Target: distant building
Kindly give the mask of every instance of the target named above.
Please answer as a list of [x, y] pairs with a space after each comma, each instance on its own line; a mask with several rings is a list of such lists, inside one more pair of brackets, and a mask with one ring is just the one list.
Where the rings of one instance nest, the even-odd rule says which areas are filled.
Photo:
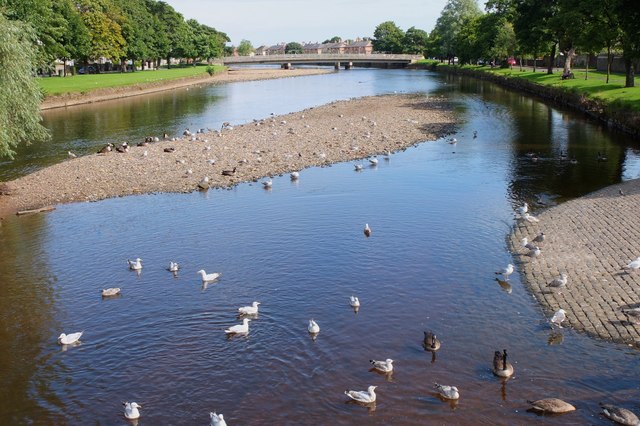
[[287, 46], [283, 43], [280, 44], [271, 46], [266, 50], [266, 54], [269, 55], [281, 55], [285, 54], [285, 46]]
[[267, 46], [263, 45], [255, 49], [255, 55], [258, 56], [262, 56], [267, 55]]
[[318, 54], [322, 53], [322, 47], [323, 45], [319, 43], [309, 43], [304, 45], [303, 46], [303, 50], [304, 54]]
[[321, 47], [322, 45], [321, 53], [326, 54], [340, 54], [344, 53], [344, 51], [346, 44], [347, 43], [341, 42], [338, 43], [330, 43], [322, 44]]
[[355, 54], [371, 54], [373, 51], [373, 43], [369, 40], [357, 40], [353, 42], [348, 44], [344, 48], [344, 53]]

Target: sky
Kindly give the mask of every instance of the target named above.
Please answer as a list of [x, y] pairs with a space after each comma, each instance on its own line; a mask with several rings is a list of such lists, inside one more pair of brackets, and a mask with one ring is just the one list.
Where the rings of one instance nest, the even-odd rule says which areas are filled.
[[[374, 30], [381, 22], [392, 21], [404, 31], [412, 27], [430, 32], [433, 28], [447, 0], [298, 0], [163, 0], [188, 19], [192, 19], [226, 33], [231, 40], [231, 44], [237, 46], [244, 39], [249, 40], [254, 47], [277, 44], [283, 42], [320, 42], [338, 36], [345, 40], [360, 37], [373, 37]], [[478, 3], [483, 11], [484, 1]]]

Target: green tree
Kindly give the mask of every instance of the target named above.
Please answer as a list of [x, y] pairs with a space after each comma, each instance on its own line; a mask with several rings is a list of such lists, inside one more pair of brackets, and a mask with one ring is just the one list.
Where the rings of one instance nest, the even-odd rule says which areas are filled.
[[285, 49], [285, 53], [288, 54], [300, 54], [304, 53], [303, 46], [299, 43], [295, 42], [291, 42], [286, 44]]
[[463, 24], [458, 32], [454, 41], [456, 54], [460, 63], [468, 63], [475, 62], [481, 56], [478, 39], [480, 20], [480, 16], [466, 18], [463, 22]]
[[621, 36], [621, 43], [626, 72], [625, 87], [634, 87], [635, 83], [634, 69], [637, 65], [640, 58], [640, 3], [636, 0], [620, 0], [618, 7], [618, 15], [620, 24]]
[[531, 54], [535, 58], [543, 52], [548, 51], [550, 52], [549, 56], [548, 73], [553, 73], [553, 61], [555, 57], [557, 42], [557, 38], [549, 24], [549, 20], [553, 17], [556, 7], [556, 0], [522, 0], [516, 3], [516, 12], [514, 24], [514, 28], [518, 42], [524, 52]]
[[403, 45], [403, 49], [404, 53], [411, 54], [420, 54], [424, 55], [427, 50], [429, 42], [429, 37], [427, 32], [423, 30], [414, 28], [416, 27], [411, 26], [406, 32], [404, 38]]
[[448, 0], [439, 17], [434, 28], [439, 36], [440, 44], [440, 55], [451, 62], [457, 54], [456, 49], [456, 40], [460, 40], [457, 34], [464, 29], [464, 23], [481, 15], [482, 13], [475, 0]]
[[373, 48], [376, 52], [398, 54], [403, 52], [403, 46], [405, 37], [405, 33], [392, 21], [387, 21], [378, 25], [374, 31]]
[[41, 119], [39, 108], [42, 97], [39, 87], [33, 76], [35, 71], [34, 66], [37, 62], [36, 35], [32, 28], [27, 24], [8, 20], [0, 12], [0, 69], [0, 156], [12, 158], [15, 153], [12, 149], [20, 143], [27, 143], [48, 139], [49, 133], [40, 123]]
[[126, 41], [122, 33], [122, 24], [126, 21], [120, 10], [115, 7], [109, 0], [80, 0], [77, 3], [82, 19], [89, 32], [90, 46], [91, 46], [88, 59], [96, 60], [102, 57], [106, 58], [114, 62], [125, 56], [126, 47]]
[[63, 60], [65, 65], [64, 70], [64, 74], [66, 77], [66, 62], [71, 59], [82, 60], [86, 60], [90, 54], [91, 45], [89, 32], [82, 19], [77, 9], [71, 0], [61, 0], [53, 3], [54, 13], [58, 14], [63, 17], [66, 24], [59, 35], [59, 44], [60, 48], [57, 54], [58, 58]]
[[337, 43], [338, 43], [342, 42], [342, 38], [338, 36], [335, 36], [322, 42], [322, 44]]
[[249, 56], [255, 50], [250, 41], [243, 39], [237, 48], [237, 51], [240, 56]]

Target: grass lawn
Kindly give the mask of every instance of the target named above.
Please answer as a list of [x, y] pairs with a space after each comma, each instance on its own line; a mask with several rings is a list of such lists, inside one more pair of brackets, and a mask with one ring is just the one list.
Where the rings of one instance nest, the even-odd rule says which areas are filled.
[[[46, 77], [38, 78], [37, 80], [45, 96], [50, 95], [58, 95], [70, 93], [85, 93], [96, 89], [107, 88], [155, 82], [165, 80], [169, 80], [205, 74], [207, 67], [205, 66], [188, 67], [121, 73], [95, 74], [78, 75], [63, 77]], [[222, 71], [224, 67], [216, 64], [214, 67], [216, 73]]]
[[[487, 66], [476, 66], [466, 65], [462, 68], [494, 73], [511, 78], [522, 78], [541, 85], [555, 87], [570, 92], [583, 95], [590, 98], [599, 99], [605, 102], [613, 108], [622, 108], [640, 111], [640, 87], [624, 88], [625, 76], [621, 74], [610, 74], [609, 83], [606, 83], [606, 73], [592, 70], [579, 69], [573, 68], [575, 79], [561, 80], [562, 69], [556, 68], [552, 75], [546, 74], [546, 68], [540, 68], [534, 73], [531, 68], [525, 68], [522, 72], [518, 66], [511, 68], [491, 68]], [[423, 61], [428, 64], [434, 61]]]

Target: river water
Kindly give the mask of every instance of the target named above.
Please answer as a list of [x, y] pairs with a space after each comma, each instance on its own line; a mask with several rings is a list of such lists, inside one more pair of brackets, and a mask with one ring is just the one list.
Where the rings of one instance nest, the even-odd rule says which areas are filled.
[[[65, 157], [68, 149], [87, 154], [106, 141], [137, 140], [148, 134], [179, 133], [183, 128], [218, 127], [224, 121], [240, 123], [352, 97], [398, 92], [448, 96], [455, 104], [460, 123], [455, 146], [443, 140], [418, 144], [358, 173], [351, 163], [303, 170], [297, 183], [286, 176], [275, 178], [271, 191], [247, 182], [232, 189], [184, 194], [156, 194], [61, 206], [50, 214], [8, 218], [0, 228], [0, 338], [0, 418], [4, 424], [77, 424], [126, 425], [120, 401], [135, 401], [144, 406], [139, 424], [209, 424], [208, 411], [223, 412], [229, 425], [417, 424], [610, 424], [599, 413], [598, 402], [612, 402], [640, 412], [639, 352], [626, 346], [595, 340], [567, 329], [552, 330], [543, 311], [514, 273], [505, 288], [496, 283], [494, 271], [518, 260], [507, 250], [506, 239], [514, 223], [514, 208], [527, 200], [536, 210], [639, 175], [638, 144], [581, 117], [486, 82], [420, 71], [358, 69], [329, 75], [193, 88], [45, 113], [44, 118], [55, 139], [50, 145], [25, 149], [21, 160], [0, 165], [1, 178], [15, 177]], [[576, 405], [577, 411], [561, 417], [540, 417], [527, 411], [527, 400], [558, 396]], [[262, 303], [247, 336], [226, 337], [223, 329], [238, 323], [236, 310], [256, 300]], [[504, 382], [491, 375], [492, 352], [506, 348], [515, 367], [515, 377]], [[348, 403], [344, 389], [362, 390], [377, 385], [377, 405], [368, 407]], [[461, 396], [457, 405], [440, 401], [433, 392], [433, 382], [458, 386]], [[62, 348], [55, 342], [59, 333], [85, 330], [80, 346]], [[443, 342], [435, 357], [421, 347], [424, 330], [433, 330]], [[385, 376], [370, 370], [369, 359], [394, 359], [395, 373]], [[195, 271], [222, 272], [219, 281], [203, 287]], [[120, 298], [101, 299], [101, 288], [122, 287]], [[143, 258], [142, 273], [127, 270], [127, 258]], [[315, 341], [306, 331], [310, 317], [322, 328]], [[362, 306], [356, 314], [349, 305], [349, 295], [359, 296]], [[181, 263], [176, 277], [166, 270], [170, 260]], [[362, 232], [365, 222], [373, 229], [369, 239]], [[560, 160], [562, 150], [579, 163]], [[608, 156], [608, 162], [596, 162], [598, 151]], [[541, 159], [532, 161], [527, 152], [537, 152]]]

